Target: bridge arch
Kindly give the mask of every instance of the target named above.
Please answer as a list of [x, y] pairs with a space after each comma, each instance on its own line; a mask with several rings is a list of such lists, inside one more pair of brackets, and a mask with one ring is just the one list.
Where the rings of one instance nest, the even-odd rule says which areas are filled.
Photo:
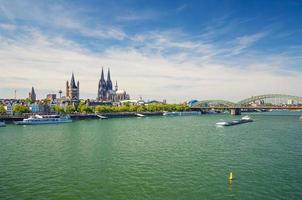
[[237, 106], [247, 105], [248, 104], [254, 102], [258, 100], [270, 99], [275, 98], [281, 98], [294, 100], [302, 103], [302, 97], [295, 96], [291, 95], [281, 94], [267, 94], [263, 95], [253, 96], [246, 99], [242, 100], [237, 103]]
[[194, 103], [194, 107], [202, 107], [206, 105], [224, 105], [228, 107], [235, 107], [236, 103], [230, 101], [224, 100], [202, 100], [204, 101], [200, 101], [195, 104]]

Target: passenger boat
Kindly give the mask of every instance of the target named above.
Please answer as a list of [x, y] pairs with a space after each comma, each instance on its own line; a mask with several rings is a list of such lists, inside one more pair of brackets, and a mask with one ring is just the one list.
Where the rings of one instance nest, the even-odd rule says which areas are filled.
[[2, 121], [4, 122], [0, 121], [0, 127], [5, 127], [6, 125], [4, 121]]
[[15, 124], [20, 125], [32, 125], [47, 124], [51, 124], [68, 123], [73, 121], [68, 116], [64, 117], [62, 117], [58, 115], [42, 115], [44, 116], [39, 115], [35, 115], [25, 119], [22, 120], [24, 121], [19, 121], [15, 122]]
[[108, 117], [100, 115], [97, 115], [97, 117], [100, 117], [98, 118], [103, 120], [104, 119], [108, 119]]
[[197, 115], [201, 115], [201, 112], [199, 111], [190, 111], [176, 112], [177, 111], [169, 112], [165, 111], [164, 113], [163, 111], [163, 116], [184, 116]]
[[250, 118], [252, 117], [246, 116], [242, 117], [241, 119], [228, 122], [217, 122], [216, 125], [219, 126], [230, 126], [246, 123], [251, 122], [254, 120]]

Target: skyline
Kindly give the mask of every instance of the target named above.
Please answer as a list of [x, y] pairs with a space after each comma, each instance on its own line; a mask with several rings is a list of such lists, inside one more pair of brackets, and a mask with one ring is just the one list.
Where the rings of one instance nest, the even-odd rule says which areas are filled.
[[34, 85], [38, 98], [42, 98], [48, 93], [57, 93], [60, 89], [64, 91], [64, 84], [73, 72], [81, 84], [80, 98], [95, 98], [97, 94], [97, 86], [102, 67], [111, 69], [114, 75], [113, 81], [117, 80], [135, 99], [141, 96], [145, 99], [166, 99], [170, 102], [178, 102], [193, 99], [225, 99], [236, 101], [250, 96], [269, 93], [281, 93], [302, 96], [302, 92], [299, 86], [302, 79], [302, 42], [300, 38], [302, 26], [299, 22], [302, 16], [302, 1], [253, 2], [233, 1], [168, 1], [161, 2], [157, 1], [114, 1], [110, 2], [102, 1], [42, 1], [0, 1], [0, 80], [0, 98], [13, 98], [15, 88], [21, 97], [27, 97], [30, 88]]

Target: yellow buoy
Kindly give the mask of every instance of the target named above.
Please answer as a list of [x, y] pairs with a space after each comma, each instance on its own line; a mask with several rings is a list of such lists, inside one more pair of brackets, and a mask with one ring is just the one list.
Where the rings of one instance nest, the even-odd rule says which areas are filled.
[[230, 180], [234, 180], [234, 178], [232, 173], [231, 171], [228, 179]]
[[302, 121], [302, 116], [301, 117], [300, 115], [299, 120]]

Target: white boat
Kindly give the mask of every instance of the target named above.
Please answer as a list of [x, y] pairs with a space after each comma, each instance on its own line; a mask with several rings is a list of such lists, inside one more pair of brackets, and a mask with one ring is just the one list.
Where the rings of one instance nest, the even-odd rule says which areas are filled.
[[5, 127], [6, 126], [5, 122], [0, 121], [0, 127]]
[[252, 122], [253, 120], [252, 118], [248, 116], [245, 116], [241, 118], [242, 119], [227, 122], [225, 121], [221, 122], [217, 122], [216, 125], [219, 126], [231, 126], [245, 123]]
[[15, 122], [15, 124], [20, 125], [32, 125], [47, 124], [51, 124], [68, 123], [73, 121], [69, 118], [71, 117], [62, 117], [58, 115], [45, 115], [43, 116], [39, 115], [35, 115], [25, 119], [22, 120], [24, 121], [19, 121]]
[[98, 119], [108, 119], [108, 117], [100, 115], [96, 115], [100, 118]]
[[197, 115], [201, 115], [201, 112], [199, 111], [190, 111], [176, 112], [178, 111], [169, 112], [165, 111], [164, 113], [163, 111], [163, 116], [184, 116]]
[[145, 117], [145, 115], [138, 113], [134, 114], [139, 117]]

